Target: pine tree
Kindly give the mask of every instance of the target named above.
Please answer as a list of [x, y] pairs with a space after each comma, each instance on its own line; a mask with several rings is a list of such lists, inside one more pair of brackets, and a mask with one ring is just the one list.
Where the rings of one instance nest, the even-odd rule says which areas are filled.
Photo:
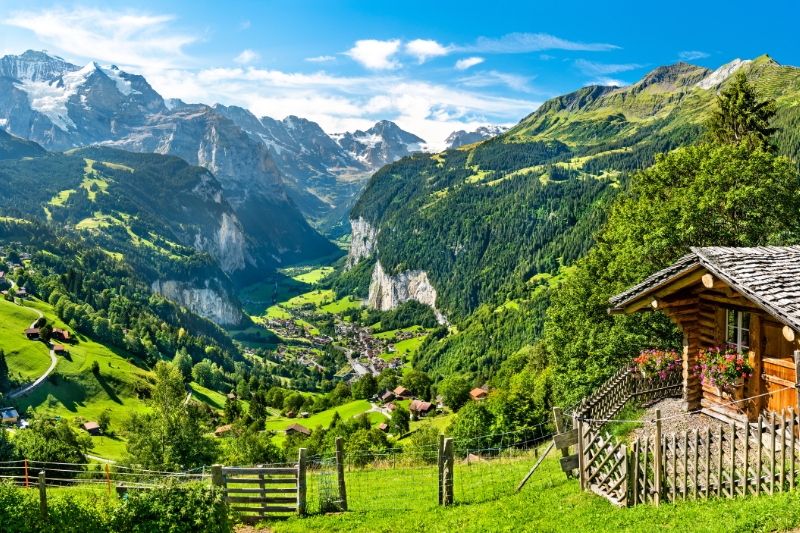
[[730, 86], [719, 94], [717, 98], [717, 106], [706, 123], [710, 140], [717, 144], [728, 144], [739, 145], [746, 142], [752, 150], [759, 147], [772, 151], [775, 147], [769, 144], [769, 139], [777, 130], [769, 125], [776, 113], [775, 101], [771, 99], [760, 101], [760, 95], [753, 84], [749, 82], [746, 74], [740, 70], [736, 74]]
[[0, 351], [0, 392], [6, 391], [9, 385], [9, 371], [4, 352], [1, 348]]

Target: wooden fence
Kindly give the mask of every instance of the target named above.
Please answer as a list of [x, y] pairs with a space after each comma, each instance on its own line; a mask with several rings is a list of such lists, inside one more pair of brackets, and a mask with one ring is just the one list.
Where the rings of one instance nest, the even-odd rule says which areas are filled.
[[[582, 489], [594, 491], [618, 506], [632, 506], [682, 500], [769, 494], [794, 489], [800, 480], [800, 455], [797, 450], [800, 416], [792, 408], [760, 417], [756, 423], [737, 422], [713, 424], [705, 428], [662, 435], [662, 419], [657, 409], [653, 433], [633, 439], [630, 448], [604, 430], [607, 424], [631, 400], [649, 401], [676, 395], [681, 391], [680, 372], [665, 379], [640, 379], [633, 368], [626, 367], [620, 370], [591, 396], [585, 399], [575, 413], [574, 422], [577, 433], [577, 456]], [[553, 440], [567, 443], [566, 432]]]

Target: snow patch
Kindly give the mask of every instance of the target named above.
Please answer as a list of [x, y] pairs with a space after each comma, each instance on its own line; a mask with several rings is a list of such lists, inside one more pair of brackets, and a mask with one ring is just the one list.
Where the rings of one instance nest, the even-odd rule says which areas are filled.
[[720, 84], [739, 69], [747, 64], [751, 63], [751, 60], [741, 60], [737, 58], [733, 61], [720, 67], [712, 73], [696, 84], [696, 86], [705, 89], [709, 89]]
[[8, 119], [0, 119], [0, 128], [5, 127], [6, 127], [8, 123]]
[[100, 66], [95, 63], [98, 69], [102, 71], [108, 78], [115, 82], [117, 88], [120, 93], [126, 96], [133, 94], [142, 94], [138, 91], [134, 90], [130, 81], [120, 76], [121, 72], [116, 65], [106, 66]]

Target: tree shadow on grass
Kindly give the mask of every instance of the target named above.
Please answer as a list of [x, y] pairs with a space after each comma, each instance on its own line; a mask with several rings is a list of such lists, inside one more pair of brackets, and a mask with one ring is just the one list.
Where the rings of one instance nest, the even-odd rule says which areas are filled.
[[114, 389], [110, 386], [106, 377], [101, 374], [96, 374], [97, 381], [112, 401], [120, 405], [124, 405], [122, 401], [119, 397]]

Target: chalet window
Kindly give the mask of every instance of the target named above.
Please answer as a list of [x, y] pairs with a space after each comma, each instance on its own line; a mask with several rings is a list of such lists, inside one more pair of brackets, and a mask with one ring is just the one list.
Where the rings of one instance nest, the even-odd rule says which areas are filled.
[[746, 312], [731, 310], [727, 310], [727, 343], [736, 346], [739, 352], [748, 351], [750, 338], [749, 336], [750, 314]]

